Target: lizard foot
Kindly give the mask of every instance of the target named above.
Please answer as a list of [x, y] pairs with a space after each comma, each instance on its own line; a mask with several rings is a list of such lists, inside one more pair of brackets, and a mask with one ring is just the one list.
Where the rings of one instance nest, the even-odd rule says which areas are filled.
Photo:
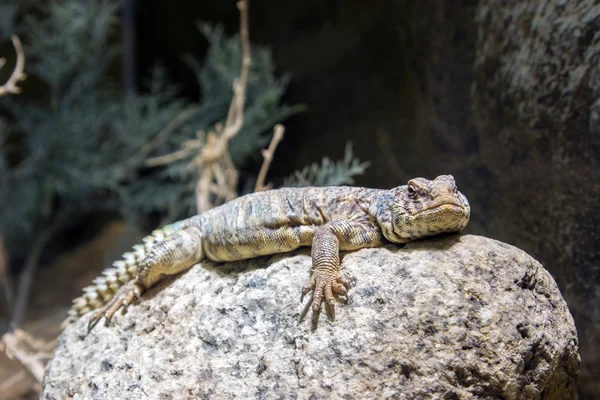
[[104, 316], [105, 319], [105, 325], [108, 326], [114, 314], [121, 308], [125, 308], [137, 298], [139, 300], [145, 289], [144, 287], [133, 281], [131, 281], [123, 286], [118, 291], [107, 304], [98, 309], [92, 314], [88, 323], [88, 334]]
[[315, 271], [307, 283], [302, 290], [301, 301], [302, 302], [305, 295], [312, 291], [313, 291], [312, 302], [312, 310], [315, 315], [320, 309], [323, 300], [327, 301], [329, 314], [333, 320], [335, 317], [335, 299], [333, 293], [344, 295], [347, 293], [347, 282], [337, 273]]

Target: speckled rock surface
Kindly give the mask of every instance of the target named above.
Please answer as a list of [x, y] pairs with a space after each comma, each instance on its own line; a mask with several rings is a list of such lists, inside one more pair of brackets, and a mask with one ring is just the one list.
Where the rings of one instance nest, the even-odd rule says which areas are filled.
[[112, 327], [99, 326], [84, 338], [86, 317], [65, 331], [48, 367], [44, 383], [44, 399], [83, 398], [173, 399], [196, 398], [218, 399], [325, 398], [363, 399], [378, 398], [441, 398], [568, 399], [576, 396], [579, 362], [575, 325], [554, 281], [541, 265], [521, 250], [487, 238], [469, 235], [446, 237], [412, 243], [403, 248], [391, 246], [348, 253], [343, 258], [343, 272], [352, 285], [348, 304], [337, 304], [337, 319], [332, 322], [322, 313], [315, 330], [310, 317], [299, 323], [304, 306], [299, 303], [300, 291], [311, 265], [308, 250], [224, 265], [208, 263], [193, 268], [178, 279], [148, 292], [141, 304], [131, 307], [126, 315], [116, 317]]

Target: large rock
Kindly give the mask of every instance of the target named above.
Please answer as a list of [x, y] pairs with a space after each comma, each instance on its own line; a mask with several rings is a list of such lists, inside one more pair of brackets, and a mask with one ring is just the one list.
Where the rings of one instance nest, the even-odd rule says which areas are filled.
[[473, 212], [485, 221], [487, 234], [513, 243], [533, 254], [550, 270], [562, 289], [577, 323], [583, 360], [581, 395], [586, 398], [600, 398], [600, 358], [595, 355], [600, 353], [600, 216], [597, 209], [600, 192], [600, 57], [600, 4], [591, 0], [559, 0], [521, 1], [482, 0], [477, 3], [475, 21], [478, 30], [475, 58], [473, 66], [474, 80], [472, 95], [474, 119], [477, 129], [480, 154], [489, 175], [482, 189], [490, 195], [487, 203], [477, 199], [469, 188], [461, 188], [478, 210]]
[[147, 293], [142, 304], [131, 307], [127, 315], [115, 317], [112, 327], [97, 326], [86, 338], [85, 331], [86, 317], [65, 331], [48, 366], [44, 384], [44, 399], [81, 398], [175, 399], [184, 398], [341, 398], [348, 399], [389, 398], [446, 398], [561, 399], [576, 398], [579, 363], [577, 336], [572, 317], [553, 279], [539, 263], [517, 248], [486, 238], [471, 235], [446, 237], [412, 243], [403, 248], [392, 246], [345, 254], [343, 273], [352, 284], [347, 305], [337, 304], [337, 319], [331, 322], [322, 312], [315, 330], [309, 315], [299, 323], [304, 307], [299, 302], [301, 288], [311, 267], [308, 250], [230, 264], [203, 263], [169, 283]]

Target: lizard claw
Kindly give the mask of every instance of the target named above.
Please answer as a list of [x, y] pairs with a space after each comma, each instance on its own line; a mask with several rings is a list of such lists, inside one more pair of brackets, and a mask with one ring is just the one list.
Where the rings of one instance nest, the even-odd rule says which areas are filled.
[[335, 319], [335, 298], [333, 294], [334, 292], [338, 294], [344, 295], [348, 292], [345, 286], [348, 283], [340, 276], [334, 276], [330, 273], [325, 273], [313, 272], [312, 276], [302, 290], [301, 301], [304, 299], [305, 295], [312, 291], [313, 291], [312, 302], [311, 306], [313, 314], [317, 314], [320, 310], [322, 302], [325, 300], [328, 306], [327, 308], [329, 316], [333, 319]]
[[112, 318], [117, 311], [122, 308], [124, 309], [133, 302], [134, 298], [139, 300], [145, 289], [140, 285], [132, 281], [130, 283], [122, 287], [113, 297], [109, 302], [102, 307], [98, 309], [92, 314], [88, 323], [88, 333], [94, 328], [103, 317], [105, 318], [105, 326], [109, 325]]
[[306, 284], [303, 288], [301, 294], [301, 301], [302, 303], [305, 296], [305, 295], [312, 291], [315, 286], [315, 277], [313, 274]]

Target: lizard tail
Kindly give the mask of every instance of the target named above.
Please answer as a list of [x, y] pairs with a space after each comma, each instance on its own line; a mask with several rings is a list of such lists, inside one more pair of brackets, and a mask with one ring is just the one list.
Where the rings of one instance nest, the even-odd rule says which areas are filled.
[[123, 285], [136, 278], [138, 267], [156, 243], [163, 241], [166, 236], [175, 228], [174, 224], [154, 231], [143, 239], [143, 244], [133, 245], [133, 251], [124, 253], [121, 260], [115, 261], [112, 266], [108, 268], [88, 286], [83, 291], [83, 295], [73, 300], [72, 308], [68, 311], [68, 317], [62, 322], [62, 329], [68, 326], [76, 321], [82, 316], [90, 311], [97, 309], [107, 304]]

